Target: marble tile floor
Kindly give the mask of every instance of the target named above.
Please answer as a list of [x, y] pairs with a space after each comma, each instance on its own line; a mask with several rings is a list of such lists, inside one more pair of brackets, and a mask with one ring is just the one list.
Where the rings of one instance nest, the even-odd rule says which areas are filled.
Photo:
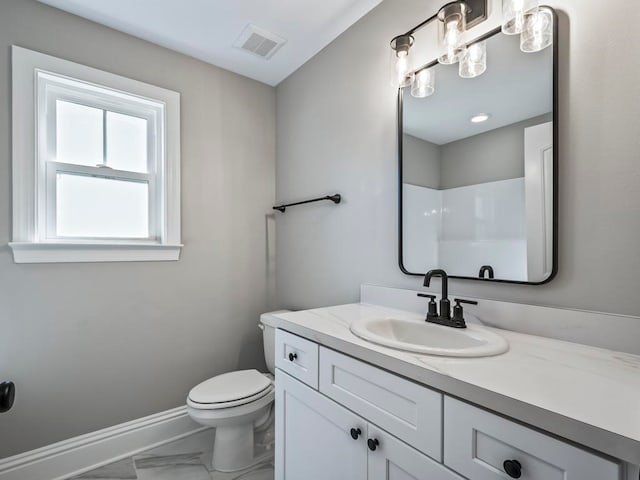
[[256, 435], [256, 451], [262, 460], [258, 463], [243, 471], [231, 473], [225, 473], [214, 471], [211, 466], [211, 456], [213, 444], [213, 430], [209, 429], [179, 440], [104, 466], [75, 477], [71, 480], [273, 480], [273, 431], [267, 431]]

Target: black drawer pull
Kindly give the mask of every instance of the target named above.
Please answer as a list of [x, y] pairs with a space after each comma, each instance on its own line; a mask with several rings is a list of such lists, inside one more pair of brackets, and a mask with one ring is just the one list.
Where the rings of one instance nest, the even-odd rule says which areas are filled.
[[375, 451], [379, 445], [379, 443], [378, 439], [374, 439], [368, 439], [367, 443], [368, 447], [371, 451]]
[[522, 473], [522, 468], [520, 463], [516, 460], [505, 460], [503, 464], [504, 471], [512, 478], [516, 479], [521, 477]]
[[9, 381], [5, 381], [0, 384], [0, 414], [9, 411], [13, 406], [15, 398], [15, 386], [13, 382]]
[[292, 362], [298, 358], [297, 353], [289, 353], [288, 357], [291, 362]]
[[351, 437], [355, 440], [359, 440], [358, 439], [361, 434], [362, 433], [360, 428], [352, 428], [350, 429], [350, 433]]

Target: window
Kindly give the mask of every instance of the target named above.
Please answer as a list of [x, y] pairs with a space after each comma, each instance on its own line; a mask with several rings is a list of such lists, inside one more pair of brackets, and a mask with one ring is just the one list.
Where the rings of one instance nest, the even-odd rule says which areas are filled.
[[38, 211], [40, 241], [71, 239], [84, 241], [97, 239], [158, 241], [162, 236], [160, 231], [162, 208], [161, 188], [163, 176], [162, 159], [163, 121], [163, 105], [158, 103], [38, 71], [36, 75], [38, 86], [38, 133], [39, 139], [38, 156], [43, 165], [39, 193], [43, 200]]
[[17, 263], [79, 261], [177, 260], [180, 252], [179, 156], [179, 97], [177, 93], [13, 46], [13, 185], [14, 233], [11, 245]]

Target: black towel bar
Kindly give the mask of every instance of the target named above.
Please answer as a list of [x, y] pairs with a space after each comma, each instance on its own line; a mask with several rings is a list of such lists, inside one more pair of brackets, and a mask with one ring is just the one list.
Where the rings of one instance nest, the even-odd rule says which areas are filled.
[[341, 201], [341, 194], [333, 194], [335, 195], [326, 196], [312, 199], [293, 203], [285, 204], [281, 205], [273, 206], [273, 209], [284, 213], [287, 207], [294, 206], [316, 202], [321, 201], [327, 200], [331, 201], [336, 204], [339, 204]]

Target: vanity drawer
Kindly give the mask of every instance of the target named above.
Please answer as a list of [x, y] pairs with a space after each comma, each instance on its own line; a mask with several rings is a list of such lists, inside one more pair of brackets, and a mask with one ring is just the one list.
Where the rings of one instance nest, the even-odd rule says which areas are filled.
[[320, 391], [324, 394], [417, 449], [438, 461], [442, 461], [442, 395], [434, 391], [362, 362], [320, 346]]
[[277, 328], [275, 338], [275, 363], [276, 367], [286, 372], [292, 376], [315, 389], [318, 389], [318, 344], [307, 340]]
[[[452, 398], [445, 396], [444, 407], [444, 462], [448, 467], [473, 480], [502, 480], [512, 478], [521, 478], [525, 480], [619, 480], [621, 476], [621, 467], [618, 463], [596, 455]], [[506, 472], [505, 468], [512, 471], [512, 476]], [[522, 476], [516, 476], [519, 469]], [[505, 460], [511, 463], [505, 466]]]

